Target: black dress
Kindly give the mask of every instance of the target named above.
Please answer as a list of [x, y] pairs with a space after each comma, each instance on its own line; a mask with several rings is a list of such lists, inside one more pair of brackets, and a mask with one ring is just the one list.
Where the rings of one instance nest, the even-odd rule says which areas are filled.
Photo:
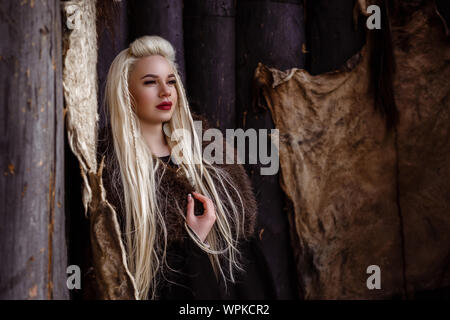
[[[181, 245], [173, 246], [167, 250], [167, 261], [170, 267], [179, 272], [172, 272], [166, 271], [165, 275], [168, 280], [162, 279], [158, 291], [158, 299], [163, 300], [218, 300], [241, 299], [245, 300], [250, 299], [275, 299], [276, 297], [274, 284], [265, 259], [257, 243], [257, 239], [254, 238], [248, 241], [241, 241], [240, 248], [243, 259], [243, 264], [245, 272], [236, 273], [237, 280], [234, 284], [229, 282], [226, 290], [221, 276], [217, 281], [213, 271], [208, 255], [197, 246], [193, 240], [188, 237]], [[169, 156], [159, 158], [165, 163], [172, 166], [176, 166], [171, 160]]]

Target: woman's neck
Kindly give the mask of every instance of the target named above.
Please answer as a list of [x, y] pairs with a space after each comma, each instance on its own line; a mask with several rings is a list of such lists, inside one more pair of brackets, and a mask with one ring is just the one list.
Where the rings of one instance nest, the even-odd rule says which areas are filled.
[[140, 121], [140, 125], [141, 129], [141, 133], [145, 141], [149, 147], [153, 155], [160, 157], [166, 156], [170, 154], [170, 149], [165, 139], [162, 127], [162, 123], [155, 124], [151, 124]]

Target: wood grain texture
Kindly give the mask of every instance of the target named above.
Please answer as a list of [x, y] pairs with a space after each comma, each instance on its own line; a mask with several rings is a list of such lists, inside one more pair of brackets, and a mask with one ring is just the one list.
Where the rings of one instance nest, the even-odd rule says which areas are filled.
[[64, 201], [63, 103], [61, 81], [61, 32], [60, 3], [55, 0], [43, 1], [39, 3], [7, 0], [0, 3], [0, 32], [2, 39], [0, 46], [0, 90], [2, 94], [0, 112], [1, 133], [0, 148], [2, 155], [0, 161], [2, 172], [0, 182], [0, 250], [1, 254], [0, 275], [0, 299], [65, 299], [69, 297], [66, 285], [66, 255]]
[[225, 133], [225, 128], [234, 128], [236, 121], [235, 104], [236, 100], [235, 81], [235, 8], [233, 0], [225, 1], [190, 1], [185, 3], [183, 24], [184, 28], [187, 81], [187, 94], [193, 111], [206, 115], [213, 126], [220, 129]]
[[365, 20], [360, 18], [356, 24], [353, 20], [353, 11], [355, 4], [355, 0], [343, 0], [339, 1], [329, 0], [306, 0], [306, 34], [308, 39], [306, 48], [307, 54], [307, 70], [314, 75], [339, 69], [352, 56], [361, 49], [365, 41]]

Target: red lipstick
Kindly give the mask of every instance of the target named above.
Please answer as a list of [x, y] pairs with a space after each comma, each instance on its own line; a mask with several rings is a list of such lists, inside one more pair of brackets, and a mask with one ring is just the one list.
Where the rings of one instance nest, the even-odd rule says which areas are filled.
[[172, 102], [168, 101], [164, 101], [166, 102], [163, 102], [157, 106], [158, 109], [163, 110], [170, 110], [172, 105]]

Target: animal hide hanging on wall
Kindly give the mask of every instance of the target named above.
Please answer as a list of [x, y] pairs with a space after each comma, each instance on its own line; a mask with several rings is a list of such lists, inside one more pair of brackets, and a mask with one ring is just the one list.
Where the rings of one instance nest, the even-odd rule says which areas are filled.
[[66, 125], [69, 143], [72, 151], [76, 156], [79, 162], [83, 181], [83, 203], [90, 226], [90, 240], [91, 246], [88, 251], [90, 255], [89, 259], [93, 262], [96, 284], [100, 287], [95, 290], [103, 295], [97, 299], [137, 299], [137, 291], [135, 287], [134, 280], [127, 266], [124, 247], [120, 237], [120, 231], [116, 213], [110, 204], [106, 200], [102, 179], [103, 162], [97, 167], [96, 152], [98, 111], [97, 96], [97, 74], [91, 70], [96, 70], [97, 56], [96, 9], [96, 1], [76, 0], [61, 2], [65, 15], [64, 44], [64, 59], [63, 84], [66, 112]]
[[[369, 53], [372, 49], [369, 42], [354, 59], [359, 58], [351, 70], [334, 72], [313, 76], [304, 70], [293, 68], [285, 72], [260, 64], [255, 73], [255, 82], [279, 132], [281, 186], [295, 208], [291, 226], [298, 239], [293, 245], [297, 258], [297, 271], [306, 299], [370, 299], [389, 298], [395, 295], [411, 296], [418, 291], [450, 286], [449, 254], [450, 250], [450, 142], [449, 138], [450, 106], [448, 80], [450, 76], [450, 45], [431, 1], [420, 3], [406, 16], [401, 14], [402, 6], [391, 22], [393, 50], [397, 68], [393, 81], [393, 91], [399, 114], [399, 124], [390, 131], [386, 129], [384, 118], [374, 108], [374, 98], [369, 89], [371, 73]], [[372, 265], [379, 266], [381, 275], [381, 290], [369, 290], [366, 284], [368, 277], [367, 268]], [[358, 2], [365, 9], [365, 1]]]

